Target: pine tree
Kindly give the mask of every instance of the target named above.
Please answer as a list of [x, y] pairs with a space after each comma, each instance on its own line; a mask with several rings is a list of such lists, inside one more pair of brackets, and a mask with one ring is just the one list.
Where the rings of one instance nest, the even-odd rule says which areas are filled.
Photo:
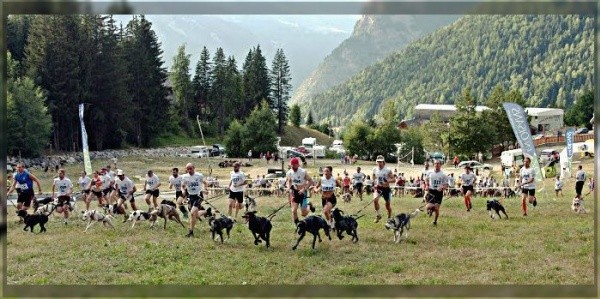
[[196, 108], [193, 110], [198, 116], [199, 114], [201, 120], [208, 121], [207, 110], [208, 93], [212, 85], [212, 70], [209, 51], [205, 46], [200, 55], [200, 59], [196, 65], [195, 74], [192, 82], [194, 98]]
[[223, 134], [225, 131], [225, 126], [226, 122], [225, 117], [226, 109], [225, 105], [226, 101], [228, 84], [227, 73], [227, 66], [224, 52], [222, 48], [218, 48], [213, 59], [213, 69], [211, 82], [212, 84], [209, 94], [208, 101], [208, 105], [218, 132], [219, 134]]
[[[260, 103], [264, 100], [270, 101], [270, 88], [269, 71], [266, 64], [266, 60], [262, 53], [259, 45], [251, 50], [250, 50], [243, 65], [243, 90], [245, 102], [245, 106], [240, 117], [245, 118], [252, 109], [260, 105]], [[269, 102], [269, 107], [273, 107], [273, 104]]]
[[299, 127], [301, 122], [301, 110], [299, 105], [297, 104], [293, 104], [290, 110], [290, 116], [289, 116], [291, 124], [296, 127]]
[[278, 49], [272, 63], [271, 74], [272, 81], [271, 82], [271, 95], [272, 99], [271, 102], [274, 106], [271, 108], [276, 112], [278, 123], [278, 133], [283, 134], [283, 129], [287, 121], [289, 111], [288, 106], [288, 102], [290, 98], [291, 88], [291, 77], [288, 62], [282, 49]]
[[173, 58], [173, 63], [169, 77], [173, 92], [174, 98], [171, 103], [171, 122], [178, 125], [178, 127], [184, 130], [188, 135], [192, 135], [194, 131], [194, 127], [189, 118], [195, 118], [194, 111], [191, 109], [195, 106], [192, 102], [192, 93], [193, 93], [189, 67], [190, 67], [190, 59], [191, 55], [185, 53], [185, 45], [181, 45], [178, 49], [177, 55]]

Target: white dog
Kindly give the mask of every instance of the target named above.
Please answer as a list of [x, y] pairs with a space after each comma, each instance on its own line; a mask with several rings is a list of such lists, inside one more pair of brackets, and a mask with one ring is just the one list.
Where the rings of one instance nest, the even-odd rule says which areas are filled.
[[584, 207], [584, 203], [583, 199], [580, 199], [576, 197], [573, 200], [572, 205], [571, 207], [574, 212], [579, 213], [587, 213], [587, 212]]
[[43, 205], [35, 210], [34, 214], [41, 215], [51, 216], [56, 208], [57, 208], [57, 202], [54, 202]]
[[98, 212], [95, 210], [87, 210], [81, 212], [83, 221], [88, 221], [88, 223], [85, 230], [83, 231], [86, 232], [90, 228], [93, 223], [98, 222], [102, 222], [105, 226], [107, 225], [114, 229], [116, 229], [115, 228], [112, 223], [111, 218], [114, 218], [113, 217], [109, 215], [105, 215], [100, 212]]
[[127, 221], [133, 221], [133, 223], [131, 229], [133, 229], [138, 220], [139, 221], [147, 221], [147, 220], [151, 222], [151, 226], [149, 227], [153, 227], [157, 219], [157, 215], [139, 210], [135, 210], [131, 212]]

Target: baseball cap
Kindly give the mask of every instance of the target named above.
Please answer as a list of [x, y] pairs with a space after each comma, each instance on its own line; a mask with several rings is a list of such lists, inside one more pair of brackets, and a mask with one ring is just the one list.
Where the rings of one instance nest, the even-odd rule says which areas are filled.
[[300, 163], [299, 164], [299, 159], [297, 157], [293, 157], [290, 161], [290, 164], [293, 165], [299, 165]]
[[376, 159], [376, 162], [383, 162], [385, 161], [383, 156], [382, 155], [378, 155]]
[[124, 174], [123, 170], [119, 169], [117, 169], [117, 174], [118, 176], [123, 175], [124, 175]]
[[238, 167], [242, 165], [241, 164], [240, 162], [234, 162], [233, 165], [234, 167]]

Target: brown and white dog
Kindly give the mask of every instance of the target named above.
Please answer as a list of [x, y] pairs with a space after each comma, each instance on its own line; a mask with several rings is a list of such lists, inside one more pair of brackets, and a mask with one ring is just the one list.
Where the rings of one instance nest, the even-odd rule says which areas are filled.
[[579, 213], [587, 213], [587, 212], [584, 207], [584, 203], [583, 199], [578, 199], [580, 198], [575, 197], [572, 202], [572, 204], [571, 208], [574, 212]]
[[85, 210], [87, 211], [82, 211], [82, 219], [83, 221], [87, 221], [88, 223], [85, 230], [83, 231], [85, 232], [96, 222], [102, 222], [104, 226], [109, 226], [114, 229], [116, 229], [115, 228], [112, 223], [111, 218], [114, 218], [110, 215], [105, 215], [100, 212], [98, 212], [95, 210]]
[[[164, 225], [163, 229], [166, 229], [167, 218], [170, 220], [178, 222], [181, 226], [185, 228], [185, 226], [181, 220], [178, 212], [176, 208], [176, 206], [169, 204], [165, 203], [161, 203], [158, 207], [158, 208], [149, 213], [151, 215], [160, 217], [164, 219]], [[153, 223], [151, 227], [153, 227], [155, 223]]]

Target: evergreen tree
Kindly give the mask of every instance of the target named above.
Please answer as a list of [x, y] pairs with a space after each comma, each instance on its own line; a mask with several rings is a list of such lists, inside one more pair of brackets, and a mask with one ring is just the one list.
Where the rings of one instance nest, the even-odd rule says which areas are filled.
[[225, 139], [224, 143], [227, 150], [227, 155], [230, 157], [244, 157], [248, 150], [254, 147], [245, 148], [250, 144], [246, 140], [248, 135], [248, 131], [246, 127], [241, 124], [238, 120], [234, 120], [234, 121], [230, 123]]
[[218, 48], [213, 59], [213, 67], [211, 83], [212, 83], [208, 99], [208, 106], [212, 116], [212, 120], [216, 125], [217, 131], [222, 135], [225, 131], [225, 127], [226, 121], [225, 117], [226, 109], [225, 103], [226, 103], [228, 84], [227, 71], [227, 65], [225, 55], [222, 48]]
[[31, 24], [32, 16], [26, 15], [9, 15], [7, 19], [7, 26], [6, 30], [7, 40], [7, 49], [11, 52], [12, 56], [19, 64], [19, 69], [16, 71], [19, 76], [23, 75], [23, 71], [21, 67], [25, 57], [25, 48], [28, 40], [29, 32]]
[[576, 102], [566, 111], [565, 116], [565, 123], [570, 126], [586, 127], [590, 129], [593, 127], [589, 122], [593, 115], [594, 111], [594, 95], [593, 91], [585, 91], [582, 95], [578, 97]]
[[310, 127], [314, 125], [314, 121], [313, 116], [311, 111], [310, 110], [307, 114], [306, 125], [308, 127]]
[[199, 115], [201, 120], [206, 121], [208, 120], [207, 110], [208, 104], [208, 93], [212, 85], [211, 81], [212, 79], [212, 70], [209, 51], [205, 46], [200, 55], [200, 59], [197, 64], [195, 71], [195, 75], [192, 82], [194, 98], [196, 107], [192, 111], [198, 115]]
[[277, 137], [276, 133], [277, 127], [277, 122], [275, 116], [266, 101], [263, 101], [260, 107], [255, 108], [247, 119], [244, 127], [248, 128], [244, 146], [244, 150], [251, 149], [255, 152], [268, 152], [266, 151], [274, 152], [278, 149], [276, 147]]
[[288, 102], [290, 98], [291, 86], [291, 77], [288, 62], [282, 49], [278, 49], [275, 56], [272, 64], [271, 73], [272, 82], [271, 83], [271, 91], [272, 99], [271, 103], [275, 106], [271, 107], [276, 112], [278, 123], [278, 133], [283, 134], [283, 129], [287, 121], [288, 113]]
[[463, 95], [454, 103], [457, 108], [457, 113], [450, 119], [450, 136], [449, 140], [452, 151], [460, 155], [469, 157], [474, 154], [480, 152], [485, 153], [491, 146], [494, 140], [487, 138], [489, 130], [486, 121], [482, 120], [482, 116], [477, 114], [475, 110], [476, 102], [471, 93], [471, 89], [468, 88], [463, 91]]
[[177, 124], [179, 128], [181, 128], [190, 136], [193, 134], [195, 126], [189, 119], [195, 119], [194, 106], [192, 98], [193, 90], [190, 75], [190, 59], [191, 55], [185, 53], [185, 45], [181, 45], [178, 49], [178, 52], [173, 59], [173, 63], [169, 77], [173, 92], [174, 98], [170, 104], [172, 109], [171, 118], [171, 122]]
[[293, 126], [298, 127], [300, 126], [301, 120], [301, 110], [299, 105], [297, 104], [293, 104], [290, 110], [290, 121]]
[[[270, 101], [270, 88], [269, 71], [266, 64], [266, 60], [262, 53], [259, 45], [251, 50], [250, 50], [243, 65], [243, 90], [245, 101], [244, 109], [242, 111], [241, 115], [244, 119], [252, 109], [258, 106], [264, 100]], [[275, 106], [269, 102], [269, 107]]]

